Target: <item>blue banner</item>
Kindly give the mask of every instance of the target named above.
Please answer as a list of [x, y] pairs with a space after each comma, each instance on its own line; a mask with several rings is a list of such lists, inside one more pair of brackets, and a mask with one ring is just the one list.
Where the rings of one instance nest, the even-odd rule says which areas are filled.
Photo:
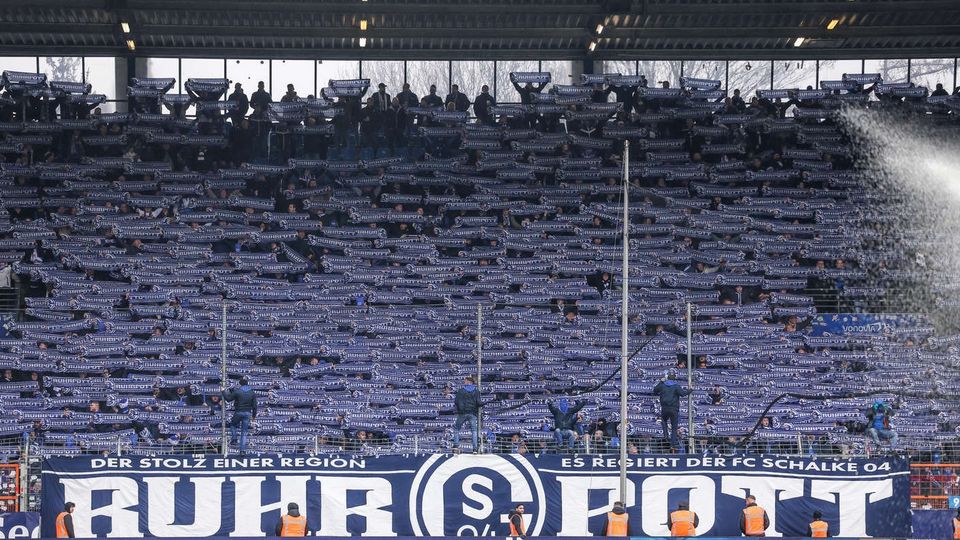
[[[530, 536], [589, 536], [602, 534], [608, 511], [620, 496], [619, 459], [614, 456], [435, 455], [427, 456], [352, 457], [292, 455], [271, 455], [252, 457], [179, 456], [51, 458], [44, 463], [42, 487], [43, 537], [53, 536], [54, 518], [67, 501], [75, 503], [74, 524], [78, 537], [141, 537], [270, 536], [288, 503], [296, 502], [317, 536], [507, 536], [509, 511], [518, 503], [525, 505], [525, 522]], [[910, 536], [909, 469], [905, 460], [834, 459], [826, 460], [765, 456], [650, 455], [628, 458], [626, 500], [631, 536], [668, 536], [667, 517], [684, 500], [699, 517], [698, 536], [737, 536], [745, 496], [752, 493], [770, 517], [768, 536], [804, 536], [814, 510], [822, 512], [833, 536], [856, 537]]]
[[40, 538], [40, 512], [12, 512], [0, 514], [0, 538], [8, 539], [19, 538]]
[[821, 314], [814, 319], [811, 325], [811, 335], [816, 336], [830, 335], [835, 336], [841, 336], [849, 334], [880, 334], [892, 332], [904, 328], [911, 328], [924, 325], [929, 322], [921, 316], [905, 314]]

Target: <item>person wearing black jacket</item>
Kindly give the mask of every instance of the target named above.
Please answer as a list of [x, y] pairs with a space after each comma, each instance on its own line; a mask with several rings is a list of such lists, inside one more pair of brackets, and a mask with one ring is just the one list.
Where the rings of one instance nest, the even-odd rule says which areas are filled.
[[469, 376], [465, 378], [463, 387], [456, 392], [454, 405], [457, 416], [454, 426], [453, 444], [454, 448], [459, 448], [460, 436], [460, 431], [464, 424], [468, 424], [471, 433], [474, 453], [479, 453], [478, 440], [478, 417], [481, 405], [479, 390], [475, 384], [473, 377]]
[[230, 422], [231, 434], [231, 444], [237, 444], [239, 432], [239, 452], [245, 453], [247, 435], [251, 421], [255, 420], [257, 415], [257, 399], [254, 391], [249, 385], [247, 377], [242, 377], [239, 382], [239, 386], [224, 391], [223, 396], [226, 401], [234, 403], [234, 412]]
[[75, 538], [75, 532], [72, 514], [76, 505], [72, 502], [67, 502], [64, 506], [64, 511], [57, 516], [55, 525], [56, 533], [56, 538]]
[[244, 119], [249, 109], [249, 101], [240, 84], [236, 82], [233, 93], [229, 94], [228, 101], [237, 103], [237, 109], [230, 113], [230, 117], [233, 125], [236, 126]]
[[490, 111], [490, 107], [496, 105], [496, 100], [489, 92], [489, 85], [483, 85], [481, 89], [481, 93], [475, 98], [473, 106], [474, 108], [474, 113], [480, 122], [486, 125], [494, 125], [494, 120]]
[[282, 516], [275, 528], [275, 535], [279, 537], [303, 537], [308, 536], [312, 533], [307, 525], [305, 517], [300, 514], [298, 504], [291, 501], [288, 505], [288, 510], [287, 514]]
[[446, 97], [445, 104], [453, 103], [456, 111], [461, 112], [466, 112], [469, 108], [470, 102], [466, 95], [460, 92], [458, 85], [455, 84], [451, 86], [451, 92]]
[[444, 105], [443, 100], [436, 94], [437, 90], [436, 85], [431, 85], [429, 88], [429, 94], [423, 98], [427, 107], [443, 107]]
[[385, 130], [392, 154], [396, 155], [398, 149], [404, 147], [406, 143], [405, 137], [407, 124], [407, 115], [405, 110], [401, 105], [399, 98], [393, 97], [390, 108], [384, 113], [384, 122]]
[[527, 538], [526, 525], [523, 515], [525, 509], [523, 504], [517, 504], [509, 516], [510, 536], [514, 538]]
[[265, 116], [270, 103], [272, 103], [272, 96], [265, 90], [263, 81], [258, 82], [258, 83], [258, 90], [252, 94], [249, 101], [249, 105], [253, 108], [253, 115], [259, 118]]
[[529, 82], [522, 87], [516, 82], [511, 79], [512, 84], [520, 96], [522, 104], [529, 104], [533, 103], [532, 95], [536, 93], [539, 94], [545, 88], [547, 83], [539, 83], [535, 85]]
[[571, 407], [568, 398], [561, 398], [556, 406], [552, 403], [548, 403], [548, 407], [554, 418], [554, 437], [558, 451], [563, 445], [565, 439], [567, 442], [567, 447], [572, 450], [574, 446], [575, 432], [574, 430], [577, 422], [577, 413], [586, 405], [585, 401], [579, 400]]
[[399, 100], [402, 107], [406, 108], [411, 107], [417, 107], [419, 104], [419, 99], [417, 95], [411, 91], [408, 83], [404, 83], [402, 87], [402, 91], [396, 96]]
[[[692, 393], [692, 389], [684, 389], [676, 382], [677, 376], [676, 372], [671, 370], [669, 374], [656, 385], [653, 391], [655, 395], [659, 396], [661, 408], [661, 419], [664, 437], [670, 441], [671, 448], [675, 450], [679, 448], [678, 434], [677, 433], [679, 417], [680, 399]], [[670, 424], [670, 429], [668, 432], [668, 421]]]

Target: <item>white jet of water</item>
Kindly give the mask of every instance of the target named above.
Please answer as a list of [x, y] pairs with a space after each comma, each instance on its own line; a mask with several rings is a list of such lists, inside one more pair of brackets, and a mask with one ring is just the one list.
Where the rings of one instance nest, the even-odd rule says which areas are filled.
[[909, 302], [912, 297], [916, 305], [906, 307], [922, 312], [946, 315], [960, 306], [960, 128], [955, 124], [948, 126], [937, 125], [933, 117], [914, 114], [910, 116], [860, 108], [851, 108], [842, 113], [842, 122], [851, 135], [858, 158], [857, 165], [873, 190], [885, 200], [884, 212], [893, 212], [892, 220], [883, 231], [883, 248], [900, 254], [901, 263], [906, 261], [904, 270], [917, 277], [924, 294], [900, 295]]

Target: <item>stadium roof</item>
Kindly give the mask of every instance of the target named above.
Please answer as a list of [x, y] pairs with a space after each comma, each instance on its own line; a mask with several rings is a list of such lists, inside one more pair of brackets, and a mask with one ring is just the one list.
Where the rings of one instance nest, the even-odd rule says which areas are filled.
[[[11, 0], [0, 11], [0, 54], [83, 55], [121, 55], [127, 53], [126, 39], [135, 39], [137, 56], [233, 57], [238, 58], [406, 59], [648, 59], [891, 58], [953, 56], [960, 53], [960, 0], [377, 0], [29, 0], [11, 8]], [[124, 34], [119, 23], [129, 22], [131, 34]], [[360, 29], [361, 19], [369, 22], [366, 31]], [[366, 37], [366, 47], [360, 47], [360, 37]], [[587, 48], [596, 39], [594, 53]], [[796, 38], [806, 38], [799, 47]]]

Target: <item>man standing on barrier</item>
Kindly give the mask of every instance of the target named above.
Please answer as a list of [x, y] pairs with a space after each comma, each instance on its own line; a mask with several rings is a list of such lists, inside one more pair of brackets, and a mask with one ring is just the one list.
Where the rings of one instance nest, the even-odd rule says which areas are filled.
[[879, 450], [882, 440], [889, 440], [891, 449], [895, 448], [897, 444], [898, 438], [896, 431], [891, 428], [890, 420], [894, 412], [891, 406], [881, 400], [877, 400], [866, 414], [868, 421], [867, 433]]
[[257, 418], [257, 401], [255, 392], [249, 385], [248, 377], [242, 377], [239, 382], [239, 386], [225, 391], [223, 397], [228, 402], [235, 402], [233, 415], [230, 422], [231, 440], [230, 445], [239, 443], [240, 454], [245, 453], [247, 437], [251, 422]]
[[[679, 449], [678, 430], [678, 425], [680, 413], [680, 399], [692, 393], [692, 389], [684, 389], [677, 382], [677, 372], [671, 369], [668, 373], [654, 388], [653, 393], [659, 397], [661, 408], [661, 420], [664, 438], [669, 441], [671, 450], [675, 451]], [[668, 432], [668, 421], [671, 427]]]
[[526, 527], [524, 519], [524, 504], [518, 504], [509, 516], [510, 536], [516, 538], [526, 538]]
[[573, 450], [576, 436], [574, 431], [577, 421], [577, 413], [586, 405], [585, 401], [579, 400], [571, 407], [568, 398], [560, 398], [557, 405], [548, 402], [548, 407], [554, 418], [554, 435], [557, 451], [560, 451], [566, 441], [568, 450]]
[[699, 524], [699, 519], [695, 512], [689, 511], [689, 503], [685, 501], [678, 502], [678, 507], [676, 511], [670, 513], [668, 517], [667, 526], [670, 530], [671, 536], [678, 537], [689, 537], [696, 536], [696, 528]]
[[748, 495], [745, 500], [747, 506], [741, 511], [739, 527], [741, 532], [744, 536], [753, 537], [765, 537], [765, 530], [770, 526], [769, 518], [764, 509], [756, 504], [756, 498], [752, 495]]
[[280, 537], [306, 537], [309, 533], [306, 517], [300, 514], [298, 504], [294, 502], [288, 503], [288, 510], [287, 514], [283, 515], [277, 525], [275, 531], [276, 535]]
[[456, 392], [454, 405], [457, 416], [454, 426], [453, 443], [454, 449], [459, 449], [460, 437], [460, 431], [465, 423], [467, 424], [471, 432], [473, 446], [472, 447], [474, 453], [479, 453], [478, 438], [478, 417], [481, 405], [480, 394], [472, 376], [467, 376], [464, 380], [464, 386]]
[[67, 502], [64, 506], [64, 511], [59, 514], [56, 519], [56, 538], [75, 538], [75, 533], [72, 515], [76, 505], [72, 502]]
[[625, 537], [630, 536], [629, 523], [629, 516], [625, 510], [625, 504], [621, 501], [616, 501], [611, 512], [607, 513], [607, 522], [604, 529], [603, 535], [613, 537]]

